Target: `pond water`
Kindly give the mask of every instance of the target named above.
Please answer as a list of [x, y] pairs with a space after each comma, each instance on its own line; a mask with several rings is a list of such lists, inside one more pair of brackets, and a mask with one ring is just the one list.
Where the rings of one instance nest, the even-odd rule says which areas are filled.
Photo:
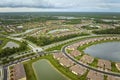
[[102, 59], [109, 60], [117, 62], [120, 62], [120, 42], [104, 42], [106, 43], [102, 43], [94, 45], [93, 45], [89, 47], [84, 50], [85, 53], [90, 55], [94, 57], [101, 58]]
[[36, 74], [38, 80], [70, 80], [68, 79], [64, 76], [63, 77], [62, 73], [58, 72], [50, 63], [48, 60], [44, 59], [42, 60], [40, 60], [34, 63], [33, 62], [33, 67]]

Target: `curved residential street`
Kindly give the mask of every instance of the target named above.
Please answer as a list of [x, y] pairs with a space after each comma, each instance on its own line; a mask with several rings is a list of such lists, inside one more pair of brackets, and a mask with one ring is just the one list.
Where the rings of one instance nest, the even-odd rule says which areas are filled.
[[118, 73], [112, 72], [108, 72], [101, 70], [96, 69], [98, 68], [94, 68], [88, 65], [84, 64], [80, 62], [79, 62], [69, 55], [68, 54], [66, 51], [66, 47], [69, 45], [67, 45], [63, 47], [62, 50], [63, 54], [71, 60], [80, 65], [88, 69], [98, 72], [109, 75], [120, 77], [120, 74]]

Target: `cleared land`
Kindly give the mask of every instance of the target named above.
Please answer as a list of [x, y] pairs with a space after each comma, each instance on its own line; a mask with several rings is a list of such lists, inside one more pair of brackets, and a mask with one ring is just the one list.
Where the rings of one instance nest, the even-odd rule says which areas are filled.
[[[69, 80], [65, 77], [60, 73], [56, 70], [55, 69], [49, 62], [49, 61], [45, 59], [41, 59], [43, 60], [40, 60], [36, 62], [33, 63], [33, 68], [38, 80]], [[47, 77], [46, 78], [46, 76], [47, 76]]]
[[3, 47], [3, 49], [8, 47], [11, 48], [15, 47], [18, 48], [19, 46], [17, 43], [10, 41]]

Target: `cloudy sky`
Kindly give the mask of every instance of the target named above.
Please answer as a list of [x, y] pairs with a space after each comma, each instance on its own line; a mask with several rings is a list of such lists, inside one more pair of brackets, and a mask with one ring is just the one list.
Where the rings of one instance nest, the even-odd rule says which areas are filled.
[[0, 12], [47, 12], [45, 11], [52, 12], [50, 11], [55, 12], [120, 12], [120, 0], [0, 0]]

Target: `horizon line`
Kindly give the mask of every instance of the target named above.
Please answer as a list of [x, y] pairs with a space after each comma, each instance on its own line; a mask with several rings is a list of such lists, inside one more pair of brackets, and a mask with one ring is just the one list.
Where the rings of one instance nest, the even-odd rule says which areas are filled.
[[21, 12], [17, 11], [19, 12], [0, 12], [1, 13], [120, 13], [120, 12], [104, 12], [100, 11], [102, 12], [97, 11], [95, 12], [96, 11], [91, 12], [93, 11], [88, 12], [84, 11], [83, 12], [81, 11], [82, 12], [78, 11], [80, 12], [76, 11], [70, 12], [65, 11], [61, 12], [63, 11], [41, 11], [43, 12], [38, 11], [28, 12], [23, 12], [25, 11]]

